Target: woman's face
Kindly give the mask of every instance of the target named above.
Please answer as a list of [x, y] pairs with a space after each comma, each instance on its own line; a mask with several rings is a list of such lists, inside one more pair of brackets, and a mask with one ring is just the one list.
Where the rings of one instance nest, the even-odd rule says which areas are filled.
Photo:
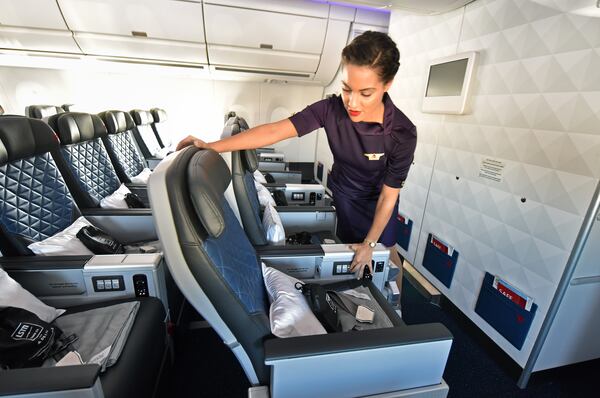
[[393, 82], [383, 83], [375, 70], [368, 66], [359, 66], [351, 64], [347, 64], [343, 66], [342, 75], [342, 96], [344, 105], [352, 122], [369, 121], [376, 121], [381, 114], [381, 110], [383, 105], [383, 97]]

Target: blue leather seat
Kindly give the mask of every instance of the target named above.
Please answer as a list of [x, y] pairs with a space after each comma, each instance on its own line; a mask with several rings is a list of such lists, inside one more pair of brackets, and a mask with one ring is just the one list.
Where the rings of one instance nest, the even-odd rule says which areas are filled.
[[107, 129], [99, 117], [85, 113], [66, 112], [52, 116], [48, 119], [48, 123], [57, 134], [61, 143], [60, 151], [64, 160], [58, 159], [59, 162], [63, 161], [66, 165], [67, 172], [63, 174], [80, 208], [90, 208], [99, 207], [102, 199], [110, 195], [120, 187], [121, 182], [103, 141], [107, 134]]
[[159, 155], [162, 148], [163, 147], [159, 141], [151, 125], [154, 121], [152, 114], [148, 111], [134, 109], [129, 112], [135, 124], [133, 132], [135, 138], [142, 153], [146, 159], [161, 158]]
[[[192, 305], [214, 329], [236, 356], [252, 385], [270, 386], [271, 397], [341, 396], [364, 396], [424, 386], [444, 385], [442, 376], [452, 341], [450, 332], [441, 324], [405, 326], [371, 282], [363, 281], [380, 307], [392, 325], [385, 328], [276, 339], [270, 332], [269, 306], [262, 277], [260, 260], [223, 195], [232, 178], [226, 162], [214, 151], [189, 147], [165, 158], [150, 177], [149, 186], [153, 206], [162, 210], [153, 215], [171, 272], [177, 284]], [[302, 269], [302, 258], [287, 254], [291, 263]], [[345, 286], [357, 280], [351, 277], [340, 282]], [[314, 266], [315, 258], [307, 258]]]
[[108, 135], [102, 137], [120, 179], [124, 182], [131, 183], [131, 178], [138, 175], [147, 165], [136, 143], [133, 131], [135, 125], [131, 116], [125, 112], [112, 110], [103, 112], [98, 115], [104, 123], [108, 131]]
[[58, 141], [54, 133], [47, 124], [42, 121], [21, 116], [4, 115], [0, 117], [0, 248], [4, 256], [29, 254], [33, 253], [26, 247], [31, 243], [45, 239], [68, 227], [78, 216], [79, 212], [61, 174], [57, 162], [60, 157]]
[[[232, 184], [242, 223], [250, 241], [256, 246], [268, 245], [265, 232], [261, 218], [261, 210], [253, 174], [258, 166], [258, 159], [255, 150], [232, 151], [231, 160]], [[308, 219], [315, 220], [314, 214], [318, 211], [327, 216], [330, 224], [329, 228], [317, 225], [310, 225], [300, 226], [301, 231], [311, 232], [311, 244], [318, 245], [325, 243], [325, 239], [330, 239], [332, 244], [339, 241], [334, 232], [335, 222], [335, 210], [331, 206], [317, 207], [301, 206], [295, 207], [289, 206], [276, 206], [283, 221], [286, 215], [293, 212], [297, 213], [302, 212]], [[237, 117], [231, 117], [225, 127], [231, 135], [237, 134], [249, 128], [244, 119]], [[289, 232], [284, 221], [284, 228]], [[294, 226], [297, 232], [298, 226]], [[303, 217], [297, 215], [296, 218]]]

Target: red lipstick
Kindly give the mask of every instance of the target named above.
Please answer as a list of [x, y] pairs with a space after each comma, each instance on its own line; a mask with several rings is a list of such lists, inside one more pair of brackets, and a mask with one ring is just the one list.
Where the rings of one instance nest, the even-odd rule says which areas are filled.
[[351, 117], [355, 117], [359, 115], [360, 115], [361, 111], [358, 111], [348, 110], [348, 112]]

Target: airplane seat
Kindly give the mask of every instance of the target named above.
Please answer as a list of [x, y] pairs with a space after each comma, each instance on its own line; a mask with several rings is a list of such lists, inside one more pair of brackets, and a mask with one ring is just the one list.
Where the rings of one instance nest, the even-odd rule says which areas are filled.
[[61, 145], [61, 157], [57, 161], [66, 170], [63, 175], [79, 207], [87, 209], [100, 207], [101, 201], [112, 194], [120, 188], [121, 181], [113, 164], [103, 140], [108, 134], [106, 127], [98, 116], [85, 113], [66, 112], [52, 116], [48, 119], [48, 123], [57, 134]]
[[150, 112], [153, 118], [153, 122], [151, 125], [157, 139], [162, 148], [172, 146], [172, 137], [170, 137], [168, 132], [165, 127], [166, 122], [168, 118], [167, 113], [164, 109], [158, 108], [151, 108]]
[[123, 182], [130, 183], [134, 181], [136, 176], [139, 176], [143, 172], [147, 165], [136, 143], [133, 135], [133, 131], [135, 124], [131, 116], [125, 111], [104, 111], [98, 115], [104, 123], [108, 131], [108, 135], [102, 137], [119, 177]]
[[65, 112], [64, 109], [58, 106], [50, 105], [30, 105], [25, 108], [25, 115], [31, 118], [45, 120], [51, 116], [54, 115]]
[[[251, 242], [256, 246], [268, 245], [265, 230], [260, 216], [261, 210], [253, 174], [258, 168], [258, 158], [255, 150], [242, 150], [231, 152], [232, 183], [243, 226]], [[287, 235], [294, 233], [307, 232], [311, 234], [310, 240], [312, 244], [333, 243], [340, 243], [339, 239], [335, 235], [336, 216], [334, 207], [328, 206], [277, 206], [277, 210], [284, 226]], [[243, 119], [236, 117], [229, 119], [224, 129], [231, 129], [231, 135], [234, 135], [248, 127]]]
[[[106, 154], [99, 156], [96, 149], [102, 146], [91, 145], [80, 151], [69, 147], [81, 145], [76, 141], [96, 136], [103, 128], [99, 118], [93, 115], [64, 113], [57, 121], [58, 125], [71, 125], [68, 129], [60, 128], [62, 140], [72, 142], [61, 147], [55, 132], [45, 122], [21, 116], [0, 115], [0, 184], [2, 195], [0, 205], [0, 232], [3, 236], [1, 250], [4, 255], [31, 255], [28, 245], [51, 236], [71, 225], [81, 214], [123, 243], [155, 240], [156, 236], [149, 209], [98, 209], [79, 206], [74, 193], [95, 205], [104, 190], [109, 191], [110, 184], [119, 185], [115, 173], [108, 179], [100, 170], [108, 160]], [[82, 178], [76, 179], [69, 170], [63, 155], [72, 157], [74, 165], [84, 164], [89, 167], [71, 168]], [[135, 223], [124, 221], [127, 216], [135, 217]], [[89, 174], [95, 174], [99, 181], [89, 178]], [[104, 228], [102, 220], [109, 224], [109, 228]], [[84, 189], [88, 186], [92, 188], [90, 193]], [[117, 222], [119, 217], [123, 218], [122, 223]], [[130, 233], [131, 229], [136, 230], [135, 235]], [[97, 225], [94, 220], [99, 217]]]
[[[47, 299], [55, 301], [62, 306], [65, 300], [82, 304], [121, 297], [135, 297], [139, 295], [134, 285], [135, 276], [139, 275], [145, 286], [141, 295], [158, 297], [171, 311], [180, 311], [181, 297], [165, 269], [163, 257], [160, 253], [141, 254], [136, 245], [149, 245], [157, 239], [150, 209], [88, 209], [77, 206], [64, 176], [70, 173], [61, 154], [59, 140], [48, 124], [43, 121], [22, 116], [4, 115], [0, 117], [0, 252], [0, 267], [20, 275], [20, 283], [35, 295], [47, 295]], [[124, 245], [134, 245], [126, 253], [112, 256], [93, 255], [91, 250], [81, 250], [81, 244], [75, 246], [76, 250], [66, 250], [63, 246], [68, 243], [73, 248], [72, 242], [65, 237], [55, 240], [52, 247], [47, 244], [45, 253], [34, 253], [28, 246], [55, 236], [71, 226], [83, 216], [87, 222], [101, 229]], [[96, 115], [64, 113], [58, 124], [70, 124], [71, 140], [76, 141], [81, 138], [90, 137], [100, 130], [101, 122]], [[121, 285], [113, 291], [105, 292], [96, 288], [93, 279], [107, 273], [121, 280]], [[82, 154], [90, 157], [91, 164], [99, 160], [91, 156], [93, 148]], [[63, 140], [68, 130], [61, 128]], [[63, 284], [67, 288], [61, 289], [54, 288]]]
[[[406, 396], [417, 397], [407, 392], [429, 385], [428, 393], [435, 389], [448, 391], [442, 377], [453, 337], [442, 324], [434, 324], [406, 326], [370, 281], [361, 281], [382, 309], [381, 316], [390, 321], [385, 328], [295, 337], [277, 338], [270, 332], [269, 305], [261, 270], [260, 259], [269, 265], [269, 256], [257, 257], [257, 253], [242, 229], [223, 194], [231, 180], [231, 174], [223, 158], [213, 151], [189, 147], [167, 157], [156, 169], [149, 181], [152, 205], [164, 210], [153, 214], [172, 275], [189, 302], [212, 327], [235, 355], [252, 385], [270, 386], [270, 397], [341, 396], [364, 396], [404, 390]], [[324, 276], [327, 268], [335, 268], [333, 261], [327, 267], [325, 257], [306, 257], [288, 254], [286, 260], [298, 269], [318, 261]], [[332, 289], [346, 286], [356, 279], [347, 275], [339, 284], [327, 284]], [[315, 273], [312, 278], [304, 278], [306, 282], [327, 283]], [[339, 260], [342, 253], [338, 252], [334, 257]]]
[[[167, 359], [168, 347], [164, 322], [165, 311], [161, 301], [153, 297], [128, 299], [114, 300], [85, 305], [63, 306], [66, 310], [64, 316], [127, 302], [138, 301], [139, 306], [132, 325], [117, 362], [102, 373], [99, 365], [93, 363], [68, 366], [52, 366], [6, 369], [0, 372], [0, 396], [19, 397], [77, 396], [114, 398], [137, 397], [152, 397], [160, 386], [169, 366]], [[80, 343], [85, 346], [90, 346], [99, 338], [92, 333], [77, 336]], [[70, 332], [64, 328], [65, 333]]]
[[78, 216], [78, 210], [64, 181], [56, 162], [60, 156], [58, 142], [55, 135], [45, 122], [21, 116], [4, 115], [0, 117], [0, 218], [2, 237], [0, 241], [0, 249], [4, 255], [33, 255], [27, 246], [32, 243], [49, 237], [69, 226]]
[[151, 125], [154, 121], [152, 114], [148, 111], [135, 109], [129, 112], [135, 124], [133, 132], [138, 145], [150, 167], [152, 170], [170, 151], [170, 149], [163, 149], [160, 144], [153, 130]]

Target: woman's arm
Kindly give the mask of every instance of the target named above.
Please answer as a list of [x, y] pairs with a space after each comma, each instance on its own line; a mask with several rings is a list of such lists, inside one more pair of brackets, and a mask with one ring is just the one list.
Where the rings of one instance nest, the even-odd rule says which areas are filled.
[[260, 125], [235, 135], [211, 143], [207, 143], [193, 136], [189, 136], [178, 143], [176, 151], [192, 144], [200, 148], [210, 148], [220, 153], [247, 149], [254, 149], [273, 144], [286, 139], [297, 136], [297, 130], [289, 119], [285, 119], [276, 122]]
[[359, 275], [362, 277], [364, 266], [367, 265], [373, 274], [373, 271], [371, 262], [372, 258], [373, 250], [366, 242], [377, 242], [380, 236], [385, 228], [391, 217], [395, 208], [395, 205], [398, 199], [400, 188], [393, 188], [384, 184], [377, 203], [374, 218], [370, 229], [363, 243], [350, 245], [355, 252], [353, 260], [351, 264], [351, 270], [354, 271], [359, 267], [360, 271]]

